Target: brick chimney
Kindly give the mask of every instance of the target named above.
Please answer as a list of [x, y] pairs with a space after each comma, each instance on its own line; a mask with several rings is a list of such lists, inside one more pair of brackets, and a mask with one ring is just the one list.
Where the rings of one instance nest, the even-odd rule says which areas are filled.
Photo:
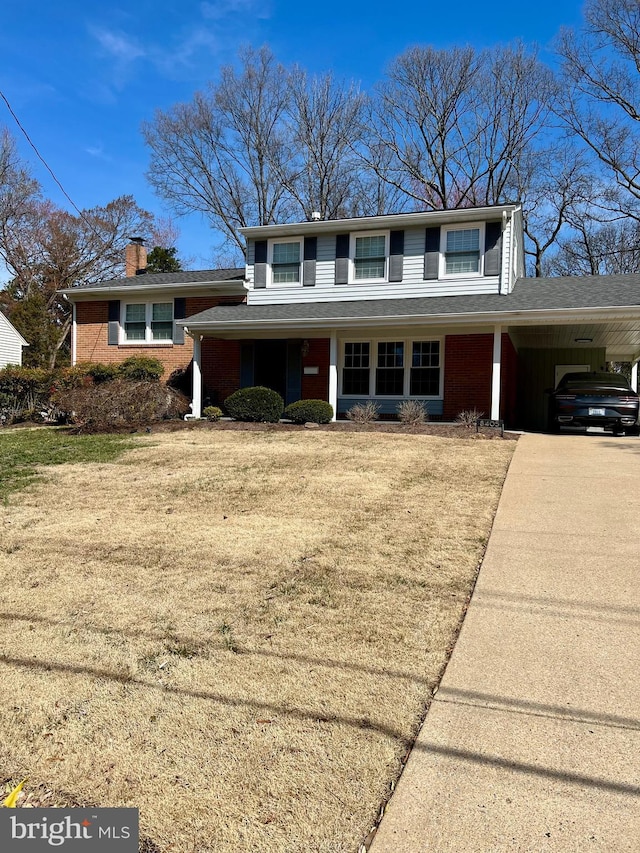
[[125, 253], [125, 271], [126, 277], [133, 277], [145, 273], [147, 264], [147, 251], [144, 245], [144, 239], [140, 237], [130, 237], [130, 243], [126, 246]]

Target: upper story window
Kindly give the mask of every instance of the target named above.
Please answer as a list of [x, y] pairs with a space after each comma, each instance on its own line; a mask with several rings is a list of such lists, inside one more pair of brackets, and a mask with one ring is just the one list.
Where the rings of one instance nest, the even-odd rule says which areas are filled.
[[355, 236], [354, 259], [354, 280], [384, 279], [386, 266], [386, 236], [381, 234], [362, 236]]
[[275, 242], [271, 244], [271, 282], [274, 284], [299, 284], [301, 280], [300, 272], [301, 268], [301, 240], [283, 242]]
[[443, 249], [444, 263], [444, 276], [452, 276], [479, 275], [481, 271], [481, 256], [480, 252], [481, 238], [481, 228], [479, 227], [453, 228], [444, 229], [444, 245]]
[[129, 343], [173, 342], [173, 301], [164, 303], [129, 303], [124, 306], [123, 341]]

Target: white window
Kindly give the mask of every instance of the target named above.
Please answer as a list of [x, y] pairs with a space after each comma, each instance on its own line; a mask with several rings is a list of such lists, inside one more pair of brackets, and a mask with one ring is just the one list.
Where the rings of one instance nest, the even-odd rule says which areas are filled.
[[300, 284], [301, 280], [302, 241], [298, 240], [273, 242], [270, 244], [271, 254], [270, 260], [271, 266], [271, 284]]
[[481, 274], [482, 257], [480, 248], [484, 230], [481, 226], [470, 226], [463, 228], [451, 228], [443, 229], [443, 244], [441, 251], [443, 258], [443, 267], [442, 272], [443, 276], [473, 277]]
[[346, 396], [356, 396], [438, 398], [442, 396], [442, 382], [441, 339], [416, 339], [415, 340], [349, 341], [344, 343], [341, 380], [341, 395]]
[[352, 281], [385, 281], [387, 273], [388, 239], [388, 232], [370, 233], [359, 235], [355, 234], [351, 237]]
[[123, 343], [171, 343], [173, 339], [173, 302], [160, 303], [128, 303], [124, 305], [123, 318]]

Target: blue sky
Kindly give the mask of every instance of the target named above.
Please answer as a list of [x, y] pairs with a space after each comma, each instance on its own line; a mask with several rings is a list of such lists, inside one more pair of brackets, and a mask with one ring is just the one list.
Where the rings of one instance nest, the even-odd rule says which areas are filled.
[[[333, 70], [338, 78], [357, 80], [365, 90], [382, 76], [387, 63], [409, 46], [418, 43], [444, 47], [469, 43], [481, 48], [519, 38], [539, 45], [542, 58], [552, 62], [551, 43], [560, 27], [580, 24], [582, 0], [539, 0], [534, 4], [492, 4], [459, 0], [455, 3], [409, 0], [399, 3], [377, 3], [373, 0], [328, 0], [307, 3], [288, 0], [138, 0], [134, 3], [25, 0], [3, 0], [0, 30], [0, 87], [40, 151], [78, 208], [104, 204], [121, 194], [132, 194], [140, 205], [162, 216], [168, 213], [145, 181], [149, 155], [140, 135], [140, 122], [176, 102], [189, 100], [197, 89], [216, 78], [221, 65], [234, 62], [240, 46], [269, 44], [279, 60], [286, 64], [297, 62], [312, 73]], [[179, 219], [179, 255], [189, 258], [193, 267], [210, 267], [215, 236], [198, 216]], [[49, 199], [68, 209], [68, 203], [30, 148], [1, 101], [0, 124], [9, 127]]]

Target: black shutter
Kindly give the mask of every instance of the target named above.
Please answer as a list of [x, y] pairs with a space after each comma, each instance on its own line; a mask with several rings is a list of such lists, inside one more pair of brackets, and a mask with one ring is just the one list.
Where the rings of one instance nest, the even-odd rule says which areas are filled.
[[185, 335], [184, 334], [184, 327], [176, 323], [177, 320], [183, 320], [186, 316], [186, 298], [182, 297], [174, 298], [174, 325], [173, 340], [174, 344], [184, 344]]
[[404, 242], [404, 230], [390, 231], [390, 247], [389, 270], [389, 282], [401, 282], [403, 278]]
[[440, 226], [426, 228], [425, 237], [424, 276], [425, 280], [431, 280], [438, 279], [439, 273], [440, 247]]
[[108, 345], [118, 345], [119, 341], [120, 317], [120, 300], [110, 300], [108, 303]]
[[304, 237], [303, 268], [303, 286], [315, 286], [316, 282], [316, 270], [317, 248], [317, 237]]
[[349, 260], [350, 234], [340, 234], [336, 236], [335, 284], [348, 284]]
[[240, 388], [252, 387], [254, 383], [254, 344], [250, 342], [240, 344]]
[[267, 240], [260, 240], [255, 242], [254, 275], [254, 288], [265, 288], [267, 279]]
[[500, 221], [486, 222], [485, 231], [484, 276], [496, 276], [500, 275], [501, 259], [502, 225]]

